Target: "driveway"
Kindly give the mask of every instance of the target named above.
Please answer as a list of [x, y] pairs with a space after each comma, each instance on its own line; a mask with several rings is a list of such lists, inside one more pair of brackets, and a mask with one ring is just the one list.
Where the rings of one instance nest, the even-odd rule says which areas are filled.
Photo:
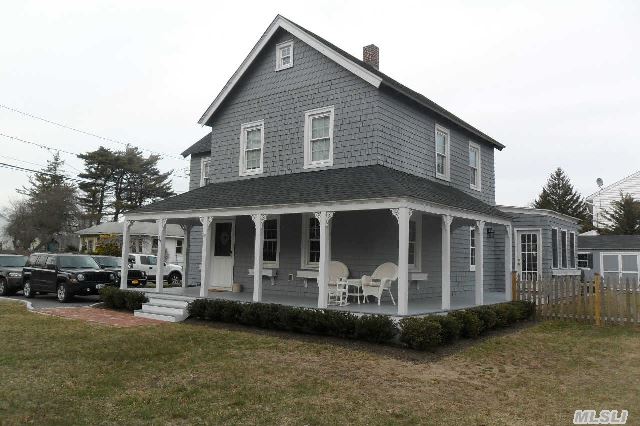
[[69, 307], [77, 307], [88, 306], [99, 302], [99, 295], [94, 295], [78, 297], [74, 297], [70, 303], [59, 303], [55, 294], [38, 295], [31, 299], [27, 299], [23, 297], [21, 291], [16, 295], [10, 296], [5, 298], [27, 301], [31, 302], [35, 310], [36, 309], [56, 308]]

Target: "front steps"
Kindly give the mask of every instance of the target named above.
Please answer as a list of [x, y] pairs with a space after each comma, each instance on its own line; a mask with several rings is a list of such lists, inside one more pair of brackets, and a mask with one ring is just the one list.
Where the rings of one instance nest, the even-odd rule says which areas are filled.
[[196, 299], [194, 298], [185, 296], [166, 294], [161, 294], [147, 293], [149, 302], [142, 305], [142, 309], [134, 311], [134, 316], [138, 317], [170, 322], [180, 322], [185, 320], [188, 316], [188, 303]]

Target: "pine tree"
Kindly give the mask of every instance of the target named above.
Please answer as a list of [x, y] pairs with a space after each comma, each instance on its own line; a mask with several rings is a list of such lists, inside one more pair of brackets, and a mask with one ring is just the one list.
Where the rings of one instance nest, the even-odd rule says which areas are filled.
[[112, 185], [112, 177], [116, 167], [117, 157], [114, 152], [101, 146], [98, 150], [78, 155], [78, 158], [84, 160], [85, 166], [85, 172], [78, 175], [86, 181], [81, 183], [78, 186], [81, 191], [79, 198], [80, 206], [84, 209], [87, 222], [86, 226], [89, 226], [101, 223], [103, 217], [107, 214], [109, 191]]
[[602, 215], [611, 223], [601, 231], [608, 234], [633, 235], [640, 235], [640, 201], [636, 200], [629, 194], [620, 193], [622, 199], [612, 202], [612, 210], [605, 210]]
[[574, 188], [570, 180], [561, 168], [557, 168], [550, 176], [538, 198], [533, 202], [533, 207], [541, 209], [546, 209], [550, 210], [580, 219], [583, 232], [592, 228], [592, 222], [591, 215], [586, 204], [581, 196]]

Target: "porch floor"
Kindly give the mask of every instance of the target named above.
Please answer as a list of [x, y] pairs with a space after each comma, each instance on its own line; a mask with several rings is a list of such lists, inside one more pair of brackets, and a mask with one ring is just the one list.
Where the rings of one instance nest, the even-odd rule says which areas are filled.
[[[383, 297], [381, 305], [372, 302], [358, 304], [356, 300], [345, 306], [329, 306], [329, 309], [341, 310], [355, 313], [397, 315], [397, 306], [393, 305], [388, 297]], [[272, 295], [267, 294], [263, 296], [263, 303], [270, 303], [311, 308], [317, 307], [317, 299], [308, 296]], [[415, 301], [409, 300], [409, 310], [408, 315], [418, 315], [442, 312], [440, 297]], [[234, 293], [230, 291], [209, 291], [207, 298], [248, 302], [252, 302], [252, 292]], [[467, 308], [475, 306], [473, 290], [451, 296], [451, 310]], [[171, 294], [196, 298], [200, 298], [200, 287], [189, 287], [185, 288], [176, 287], [162, 289], [162, 294]], [[505, 293], [484, 291], [484, 304], [487, 305], [505, 302]], [[156, 289], [145, 289], [146, 292], [155, 293]]]

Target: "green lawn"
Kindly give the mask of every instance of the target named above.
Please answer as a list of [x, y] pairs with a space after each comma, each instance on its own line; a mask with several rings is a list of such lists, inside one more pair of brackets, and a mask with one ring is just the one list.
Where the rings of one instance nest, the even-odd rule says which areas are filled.
[[629, 424], [640, 424], [640, 330], [627, 328], [596, 328], [578, 324], [544, 323], [470, 343], [462, 343], [432, 355], [339, 340], [266, 333], [254, 330], [185, 323], [118, 329], [29, 313], [21, 304], [0, 301], [0, 423], [71, 424], [213, 423], [238, 424], [446, 424], [571, 424], [574, 409], [630, 409]]

